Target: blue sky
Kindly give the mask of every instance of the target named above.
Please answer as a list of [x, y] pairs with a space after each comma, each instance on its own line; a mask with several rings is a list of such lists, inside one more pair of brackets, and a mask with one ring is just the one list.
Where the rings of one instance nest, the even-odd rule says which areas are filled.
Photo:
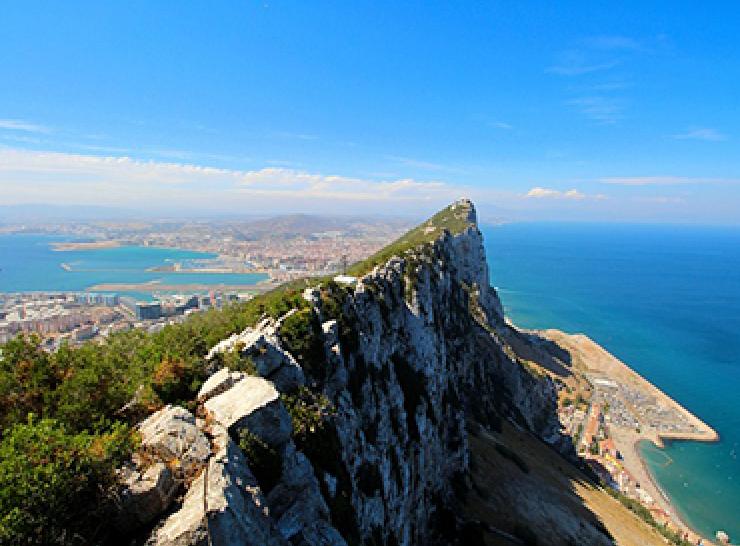
[[463, 194], [474, 198], [485, 215], [529, 219], [737, 223], [740, 218], [740, 33], [740, 4], [715, 2], [710, 9], [698, 2], [266, 2], [3, 2], [0, 34], [0, 204], [49, 203], [119, 206], [149, 211], [249, 212], [284, 211], [403, 213], [424, 214]]

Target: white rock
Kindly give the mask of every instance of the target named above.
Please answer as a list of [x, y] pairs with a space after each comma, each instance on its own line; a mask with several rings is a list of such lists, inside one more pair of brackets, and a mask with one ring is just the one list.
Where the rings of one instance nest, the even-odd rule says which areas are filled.
[[222, 546], [288, 546], [281, 535], [275, 530], [257, 482], [248, 467], [242, 452], [232, 440], [226, 435], [219, 440], [223, 443], [209, 462], [207, 469], [192, 484], [179, 511], [171, 515], [148, 542], [153, 546], [199, 546], [207, 544]]
[[292, 426], [290, 417], [279, 399], [279, 394], [272, 383], [260, 377], [247, 376], [225, 392], [208, 400], [205, 404], [205, 409], [212, 418], [227, 429], [237, 431], [245, 428], [272, 446], [279, 446], [285, 444], [291, 436]]
[[153, 414], [141, 423], [138, 428], [141, 435], [141, 446], [144, 451], [158, 461], [173, 465], [177, 472], [177, 478], [189, 477], [198, 471], [206, 461], [210, 453], [210, 445], [206, 437], [196, 426], [194, 416], [183, 408], [169, 405]]

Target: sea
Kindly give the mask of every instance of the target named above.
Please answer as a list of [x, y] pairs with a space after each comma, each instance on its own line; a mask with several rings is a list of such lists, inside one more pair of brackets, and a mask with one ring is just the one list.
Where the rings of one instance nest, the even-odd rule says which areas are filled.
[[[97, 284], [106, 283], [142, 283], [156, 281], [165, 285], [177, 285], [198, 284], [213, 286], [224, 285], [253, 285], [262, 280], [267, 279], [267, 275], [259, 273], [188, 273], [148, 271], [150, 268], [166, 266], [178, 262], [188, 266], [197, 265], [199, 261], [215, 258], [215, 254], [168, 248], [129, 246], [85, 250], [55, 251], [51, 245], [55, 242], [69, 241], [69, 238], [45, 235], [25, 234], [0, 234], [0, 292], [61, 291], [75, 292], [84, 291]], [[121, 295], [129, 295], [138, 299], [150, 298], [152, 292], [148, 289], [143, 292], [120, 292]]]
[[669, 441], [662, 450], [645, 441], [639, 447], [651, 473], [688, 525], [711, 539], [719, 529], [726, 531], [736, 544], [740, 539], [740, 228], [650, 225], [516, 223], [482, 227], [493, 283], [498, 290], [506, 312], [513, 322], [525, 328], [556, 328], [572, 333], [585, 333], [716, 430], [721, 440], [715, 443]]

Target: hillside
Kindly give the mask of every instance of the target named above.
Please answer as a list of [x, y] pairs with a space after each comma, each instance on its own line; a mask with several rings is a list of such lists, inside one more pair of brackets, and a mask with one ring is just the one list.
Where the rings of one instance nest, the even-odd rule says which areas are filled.
[[573, 454], [569, 439], [561, 436], [556, 412], [557, 390], [554, 381], [527, 363], [537, 351], [526, 351], [529, 341], [505, 322], [500, 301], [488, 278], [488, 267], [473, 203], [457, 201], [385, 249], [350, 269], [358, 281], [348, 285], [321, 278], [294, 282], [222, 312], [207, 313], [153, 335], [129, 331], [103, 343], [46, 355], [30, 340], [16, 340], [3, 348], [0, 388], [3, 435], [0, 468], [0, 542], [79, 544], [115, 543], [178, 546], [214, 544], [282, 545], [565, 544], [664, 544], [662, 539], [569, 463]]

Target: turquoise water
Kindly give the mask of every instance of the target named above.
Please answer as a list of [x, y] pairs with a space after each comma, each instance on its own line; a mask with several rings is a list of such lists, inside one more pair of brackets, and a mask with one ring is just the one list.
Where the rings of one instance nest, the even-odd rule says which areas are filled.
[[[166, 265], [172, 261], [183, 262], [212, 258], [214, 254], [174, 249], [131, 246], [103, 249], [58, 252], [51, 250], [50, 243], [65, 240], [60, 237], [21, 234], [17, 235], [0, 235], [0, 292], [43, 291], [81, 291], [99, 283], [140, 283], [159, 280], [162, 284], [252, 285], [268, 277], [262, 274], [178, 273], [145, 271], [149, 268]], [[68, 264], [72, 270], [68, 271], [62, 268], [61, 263]]]
[[483, 227], [493, 284], [498, 287], [506, 312], [516, 324], [531, 328], [555, 327], [570, 332], [584, 332], [712, 426], [722, 437], [719, 443], [670, 442], [663, 451], [648, 444], [642, 451], [653, 474], [689, 524], [712, 538], [719, 528], [740, 540], [740, 332], [740, 228], [731, 228], [554, 224], [512, 224], [499, 227]]

